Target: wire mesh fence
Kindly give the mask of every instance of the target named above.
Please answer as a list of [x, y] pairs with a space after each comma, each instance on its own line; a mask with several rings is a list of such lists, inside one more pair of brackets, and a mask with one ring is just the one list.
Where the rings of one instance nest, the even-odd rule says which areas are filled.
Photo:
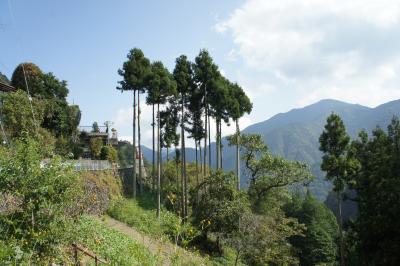
[[77, 171], [83, 171], [88, 170], [92, 171], [101, 170], [113, 169], [113, 164], [111, 163], [107, 160], [93, 160], [82, 159], [78, 160], [74, 160], [68, 161], [74, 168]]

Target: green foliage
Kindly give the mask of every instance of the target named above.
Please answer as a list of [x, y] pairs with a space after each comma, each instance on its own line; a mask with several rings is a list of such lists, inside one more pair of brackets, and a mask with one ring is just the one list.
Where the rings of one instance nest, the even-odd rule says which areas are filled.
[[400, 239], [400, 226], [398, 217], [400, 216], [400, 208], [398, 202], [400, 195], [400, 123], [398, 118], [393, 118], [388, 128], [387, 132], [379, 128], [375, 129], [370, 139], [365, 131], [360, 132], [359, 139], [352, 143], [351, 155], [356, 157], [360, 165], [359, 169], [348, 181], [350, 188], [354, 189], [356, 193], [355, 199], [358, 204], [358, 216], [353, 226], [355, 235], [355, 244], [361, 263], [371, 265], [396, 265], [400, 260], [399, 247]]
[[23, 91], [16, 91], [18, 92], [8, 93], [2, 94], [0, 95], [2, 120], [8, 133], [9, 137], [13, 138], [17, 138], [21, 136], [25, 133], [27, 133], [32, 136], [35, 135], [40, 125], [43, 121], [44, 117], [45, 103], [41, 100], [34, 98], [32, 100], [33, 115], [28, 95]]
[[42, 147], [35, 141], [31, 139], [22, 139], [17, 141], [9, 148], [1, 148], [0, 153], [0, 196], [6, 199], [5, 210], [0, 216], [0, 238], [4, 241], [16, 239], [18, 248], [25, 252], [29, 252], [33, 259], [45, 258], [56, 254], [60, 244], [60, 239], [63, 234], [63, 228], [68, 220], [68, 212], [75, 196], [80, 191], [76, 184], [76, 175], [57, 157], [43, 163]]
[[[47, 130], [53, 135], [58, 138], [56, 152], [60, 152], [61, 155], [67, 155], [74, 150], [77, 133], [77, 127], [80, 123], [81, 113], [77, 105], [69, 106], [66, 100], [68, 94], [67, 81], [57, 79], [52, 73], [44, 73], [35, 65], [31, 63], [21, 63], [15, 70], [12, 76], [11, 84], [19, 90], [14, 93], [9, 93], [3, 96], [4, 107], [2, 107], [3, 118], [6, 122], [11, 138], [18, 137], [24, 130], [32, 136], [39, 134], [43, 131], [40, 127]], [[32, 110], [29, 102], [29, 98], [26, 93], [29, 89], [29, 94], [32, 98]]]
[[9, 85], [10, 84], [10, 80], [8, 79], [6, 75], [5, 75], [0, 72], [0, 82], [4, 83]]
[[100, 132], [99, 126], [97, 122], [94, 122], [92, 125], [92, 132], [98, 133], [99, 132]]
[[249, 114], [252, 110], [252, 104], [250, 100], [241, 87], [236, 83], [232, 84], [229, 84], [230, 87], [228, 101], [229, 101], [227, 105], [228, 111], [233, 120], [236, 120], [243, 116], [246, 112], [247, 113]]
[[151, 69], [149, 60], [146, 58], [141, 50], [137, 48], [131, 49], [127, 57], [127, 61], [123, 63], [123, 68], [118, 70], [118, 74], [124, 79], [118, 83], [121, 85], [116, 89], [123, 91], [130, 90], [138, 91], [136, 90], [142, 91], [146, 87], [148, 75], [150, 74]]
[[197, 57], [195, 59], [195, 64], [193, 65], [195, 77], [196, 81], [200, 83], [201, 85], [202, 91], [207, 90], [205, 87], [211, 86], [211, 83], [216, 81], [215, 79], [219, 77], [220, 75], [217, 65], [214, 63], [212, 58], [207, 50], [203, 49], [199, 52], [199, 53]]
[[165, 104], [169, 97], [176, 95], [176, 84], [168, 70], [159, 60], [151, 64], [151, 71], [147, 78], [147, 84], [148, 94], [146, 100], [147, 104]]
[[43, 73], [39, 67], [33, 63], [29, 63], [25, 62], [18, 65], [14, 71], [12, 75], [11, 81], [11, 85], [18, 89], [23, 90], [27, 90], [26, 84], [28, 84], [29, 90], [32, 96], [39, 94], [38, 92], [42, 90], [42, 77]]
[[94, 137], [96, 138], [91, 138], [90, 141], [89, 146], [92, 158], [95, 159], [100, 159], [101, 154], [101, 150], [103, 146], [103, 142], [102, 138], [98, 137]]
[[231, 173], [224, 173], [221, 171], [217, 171], [205, 179], [196, 189], [196, 193], [198, 196], [198, 201], [191, 201], [193, 206], [193, 221], [195, 225], [202, 229], [204, 233], [211, 232], [221, 234], [221, 236], [225, 236], [233, 232], [238, 230], [239, 220], [250, 212], [250, 206], [245, 193], [241, 192], [236, 189], [236, 177]]
[[333, 189], [337, 194], [338, 211], [337, 216], [339, 228], [340, 244], [340, 264], [344, 266], [345, 254], [344, 239], [342, 225], [342, 193], [345, 188], [347, 178], [358, 168], [358, 162], [349, 155], [349, 146], [350, 138], [347, 133], [342, 119], [336, 114], [332, 113], [327, 119], [327, 121], [323, 131], [319, 139], [320, 145], [320, 151], [324, 152], [322, 159], [321, 170], [326, 171], [326, 179], [333, 182]]
[[282, 211], [271, 210], [271, 212], [267, 215], [253, 215], [244, 219], [245, 224], [242, 226], [247, 228], [248, 235], [245, 238], [245, 243], [246, 245], [243, 250], [242, 259], [247, 265], [298, 265], [298, 259], [293, 248], [288, 241], [292, 236], [300, 235], [303, 230], [303, 226], [299, 224], [295, 219], [286, 217]]
[[[310, 173], [307, 165], [296, 161], [290, 161], [278, 156], [274, 156], [269, 152], [260, 135], [242, 134], [240, 137], [240, 148], [242, 152], [242, 157], [245, 163], [246, 169], [250, 177], [249, 195], [252, 200], [253, 206], [258, 212], [263, 212], [264, 204], [268, 200], [269, 196], [268, 194], [274, 195], [275, 190], [279, 192], [281, 188], [284, 188], [296, 184], [305, 184], [311, 181], [313, 177]], [[235, 142], [236, 136], [231, 137], [231, 142]]]
[[338, 252], [337, 240], [339, 235], [338, 232], [338, 227], [335, 216], [333, 214], [323, 203], [319, 202], [308, 192], [304, 197], [300, 194], [295, 194], [291, 202], [285, 206], [286, 214], [291, 217], [298, 219], [298, 222], [305, 225], [305, 230], [301, 236], [293, 236], [290, 241], [294, 247], [300, 259], [300, 265], [335, 265]]
[[117, 162], [118, 158], [117, 150], [114, 147], [110, 146], [106, 145], [108, 146], [103, 146], [101, 149], [100, 155], [100, 159], [105, 160], [107, 160], [111, 162]]
[[133, 160], [133, 145], [126, 141], [119, 141], [117, 148], [118, 162], [121, 168], [124, 168], [130, 165]]
[[327, 122], [324, 130], [320, 137], [320, 149], [324, 154], [322, 160], [321, 169], [326, 172], [326, 178], [334, 183], [334, 191], [344, 191], [345, 180], [352, 170], [352, 167], [355, 162], [350, 161], [347, 155], [349, 147], [350, 138], [347, 133], [343, 122], [339, 116], [335, 114], [331, 114], [327, 119]]
[[28, 88], [31, 96], [44, 99], [55, 99], [65, 101], [68, 94], [67, 82], [63, 80], [61, 81], [56, 78], [52, 73], [43, 73], [38, 66], [32, 63], [21, 63], [15, 69], [12, 76], [11, 83], [15, 88], [26, 91], [27, 90], [26, 83], [28, 84]]

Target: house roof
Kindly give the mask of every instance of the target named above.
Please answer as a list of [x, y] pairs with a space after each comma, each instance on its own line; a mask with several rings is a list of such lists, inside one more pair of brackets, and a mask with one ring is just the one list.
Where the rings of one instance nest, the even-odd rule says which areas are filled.
[[5, 92], [9, 92], [17, 90], [12, 86], [2, 82], [0, 82], [0, 91]]

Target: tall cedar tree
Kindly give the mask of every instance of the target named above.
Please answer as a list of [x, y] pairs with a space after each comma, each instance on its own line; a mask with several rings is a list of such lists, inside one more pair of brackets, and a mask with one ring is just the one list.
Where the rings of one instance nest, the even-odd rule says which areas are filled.
[[175, 68], [173, 72], [173, 75], [177, 85], [177, 90], [179, 97], [179, 103], [181, 107], [181, 162], [182, 166], [181, 170], [182, 202], [182, 209], [181, 214], [183, 218], [187, 217], [188, 213], [188, 189], [187, 184], [188, 184], [186, 172], [186, 164], [185, 141], [185, 130], [187, 119], [187, 112], [185, 111], [185, 107], [189, 99], [188, 96], [190, 89], [193, 85], [193, 75], [192, 64], [190, 63], [185, 55], [182, 55], [176, 59]]
[[[194, 66], [196, 83], [197, 83], [203, 93], [203, 98], [202, 102], [204, 107], [205, 133], [204, 144], [204, 157], [203, 155], [204, 164], [203, 173], [205, 177], [207, 175], [205, 166], [207, 162], [207, 155], [209, 156], [209, 165], [208, 170], [211, 166], [211, 149], [210, 140], [207, 146], [207, 140], [210, 136], [209, 130], [210, 126], [209, 124], [210, 114], [210, 98], [209, 94], [211, 94], [212, 84], [218, 78], [221, 76], [218, 69], [217, 65], [214, 64], [213, 60], [209, 54], [207, 50], [203, 49], [195, 59], [195, 64]], [[207, 147], [209, 152], [207, 153]]]
[[332, 181], [334, 186], [333, 189], [336, 192], [338, 205], [338, 214], [337, 216], [339, 228], [340, 246], [340, 264], [343, 266], [345, 263], [344, 244], [342, 222], [342, 193], [345, 187], [345, 182], [349, 172], [349, 161], [347, 155], [348, 155], [350, 138], [346, 131], [344, 124], [340, 117], [333, 113], [327, 118], [327, 122], [324, 128], [324, 130], [319, 139], [320, 145], [320, 149], [324, 154], [322, 158], [321, 170], [326, 171], [326, 179]]
[[176, 84], [168, 70], [164, 66], [161, 62], [157, 61], [151, 64], [151, 73], [148, 79], [148, 92], [147, 103], [157, 105], [157, 146], [157, 200], [157, 218], [160, 219], [161, 193], [161, 126], [160, 105], [167, 103], [168, 99], [173, 96], [177, 94], [176, 89]]
[[237, 188], [240, 189], [240, 184], [241, 180], [240, 175], [240, 154], [239, 150], [240, 144], [240, 135], [239, 120], [245, 113], [249, 114], [252, 110], [252, 104], [250, 100], [241, 87], [236, 83], [229, 83], [230, 89], [229, 91], [230, 93], [228, 108], [229, 115], [235, 122], [236, 128], [236, 132], [232, 139], [231, 143], [236, 145], [236, 168], [235, 170], [237, 178]]
[[210, 113], [215, 120], [216, 130], [216, 168], [219, 169], [221, 168], [221, 137], [220, 126], [222, 123], [222, 121], [229, 122], [229, 113], [227, 112], [229, 101], [229, 97], [230, 95], [229, 90], [230, 88], [228, 80], [218, 74], [218, 76], [213, 79], [210, 85], [210, 92], [209, 96], [210, 104]]
[[193, 139], [195, 143], [195, 147], [196, 173], [196, 184], [199, 185], [199, 161], [198, 150], [200, 150], [200, 164], [202, 164], [201, 157], [201, 141], [204, 137], [205, 130], [204, 125], [202, 118], [203, 112], [203, 106], [201, 100], [203, 94], [201, 90], [198, 86], [192, 86], [189, 95], [189, 100], [188, 109], [190, 116], [189, 122], [191, 126], [188, 130], [189, 134], [189, 138]]
[[123, 91], [133, 91], [134, 98], [133, 101], [133, 162], [133, 196], [136, 197], [136, 188], [137, 184], [136, 175], [136, 92], [144, 92], [146, 85], [147, 78], [151, 71], [150, 65], [150, 61], [146, 58], [141, 50], [137, 48], [133, 48], [128, 54], [127, 57], [127, 61], [123, 63], [122, 69], [118, 69], [118, 74], [124, 79], [118, 83], [120, 84], [116, 89]]

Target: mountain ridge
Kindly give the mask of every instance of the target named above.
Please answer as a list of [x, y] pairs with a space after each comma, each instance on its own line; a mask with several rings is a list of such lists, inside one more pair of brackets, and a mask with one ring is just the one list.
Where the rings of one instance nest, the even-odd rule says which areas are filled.
[[[291, 160], [297, 160], [309, 164], [312, 172], [316, 177], [310, 186], [310, 190], [321, 200], [325, 199], [331, 187], [330, 183], [324, 179], [324, 174], [320, 169], [320, 165], [322, 153], [319, 150], [319, 135], [321, 134], [328, 115], [333, 112], [338, 114], [343, 120], [349, 134], [353, 139], [357, 137], [359, 131], [364, 129], [369, 132], [377, 126], [385, 129], [394, 115], [400, 115], [400, 100], [394, 100], [377, 106], [373, 108], [358, 104], [348, 103], [342, 101], [331, 99], [324, 99], [310, 105], [305, 106], [301, 108], [296, 108], [284, 113], [279, 113], [266, 120], [256, 123], [245, 128], [241, 132], [248, 134], [260, 134], [270, 150], [274, 155], [279, 155]], [[223, 168], [226, 170], [233, 170], [235, 166], [235, 147], [229, 147], [225, 136], [222, 141], [223, 147]], [[195, 150], [192, 148], [187, 148], [186, 153], [188, 162], [195, 162]], [[242, 182], [245, 187], [248, 184], [245, 175]], [[215, 141], [211, 145], [212, 152], [215, 152]], [[215, 165], [215, 155], [212, 154], [213, 167]]]

